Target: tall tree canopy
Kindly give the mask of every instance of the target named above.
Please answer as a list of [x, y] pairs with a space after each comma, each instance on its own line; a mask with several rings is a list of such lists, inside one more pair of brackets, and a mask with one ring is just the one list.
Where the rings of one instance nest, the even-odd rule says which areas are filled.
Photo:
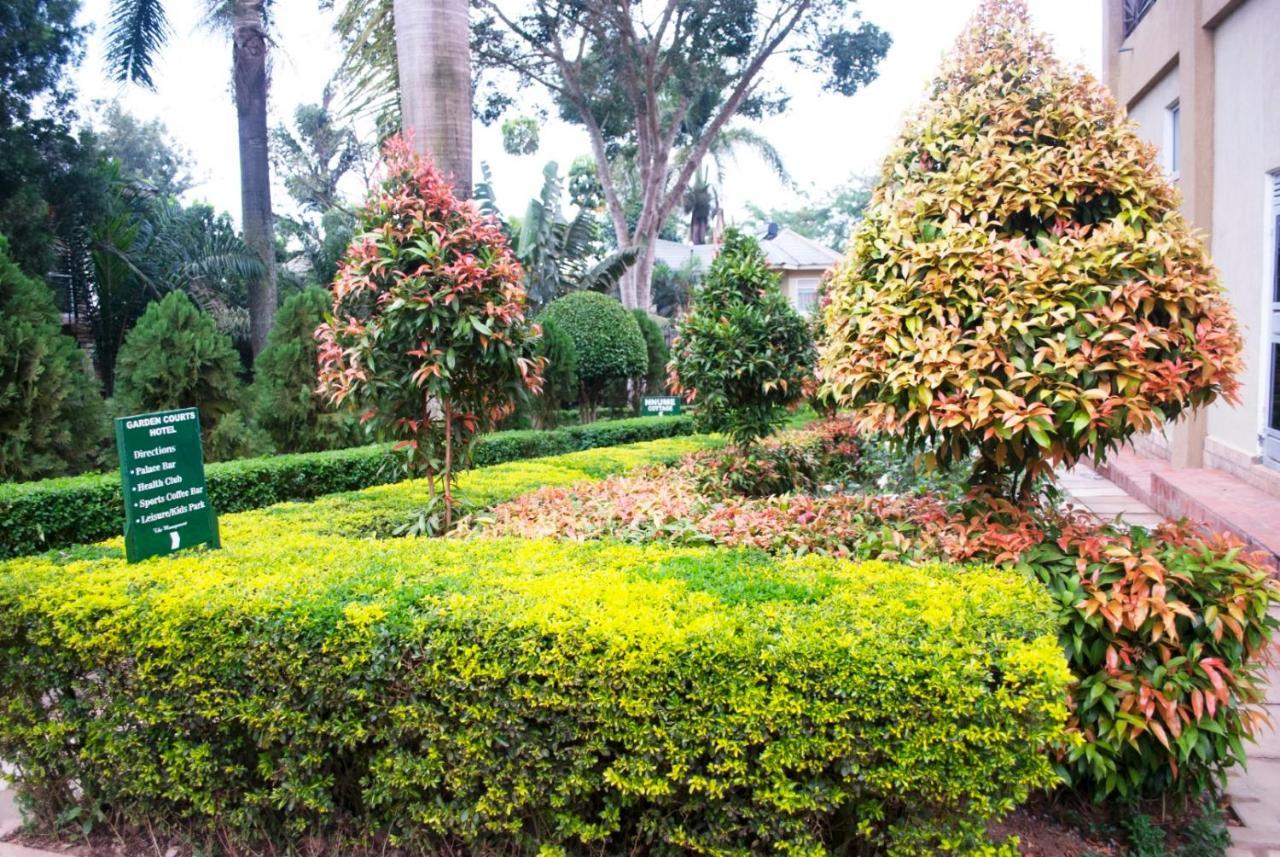
[[340, 193], [339, 186], [348, 175], [361, 175], [368, 186], [374, 156], [373, 147], [361, 142], [351, 125], [342, 121], [333, 108], [333, 89], [327, 85], [320, 104], [301, 104], [295, 109], [292, 127], [281, 124], [272, 129], [271, 149], [272, 165], [299, 210], [294, 216], [277, 216], [276, 231], [288, 248], [289, 259], [281, 268], [282, 287], [287, 288], [291, 279], [325, 287], [333, 280], [340, 260], [352, 239], [356, 223], [355, 206]]
[[190, 165], [191, 155], [174, 141], [165, 125], [159, 119], [141, 120], [123, 109], [118, 101], [113, 100], [104, 104], [95, 124], [95, 133], [103, 150], [119, 163], [121, 178], [146, 183], [161, 197], [178, 197], [196, 184]]
[[[691, 178], [722, 130], [735, 117], [759, 118], [785, 110], [788, 98], [782, 87], [767, 74], [782, 55], [803, 68], [825, 76], [823, 87], [848, 96], [872, 79], [891, 42], [886, 32], [860, 19], [855, 0], [668, 0], [653, 4], [619, 4], [596, 0], [523, 0], [522, 4], [475, 0], [471, 23], [477, 113], [490, 116], [506, 105], [501, 94], [489, 99], [486, 83], [512, 76], [521, 84], [538, 84], [552, 95], [563, 118], [585, 128], [607, 208], [620, 246], [637, 246], [639, 259], [622, 284], [623, 301], [629, 306], [648, 306], [654, 242], [667, 216], [679, 209]], [[350, 48], [347, 68], [361, 70], [348, 81], [360, 88], [395, 85], [394, 73], [373, 74], [354, 55], [386, 63], [385, 37], [376, 34], [391, 22], [374, 7], [348, 1], [344, 37]], [[640, 214], [629, 220], [612, 157], [633, 148], [640, 182]], [[680, 148], [688, 152], [679, 164], [672, 154]]]
[[10, 257], [29, 275], [42, 277], [59, 265], [55, 244], [69, 245], [101, 206], [105, 183], [96, 179], [102, 157], [90, 138], [73, 136], [70, 129], [76, 119], [72, 106], [76, 94], [65, 74], [82, 56], [84, 30], [73, 22], [80, 3], [75, 0], [7, 0], [0, 4], [0, 233], [7, 235]]
[[300, 104], [295, 108], [293, 128], [279, 124], [271, 132], [271, 161], [290, 196], [304, 210], [321, 214], [339, 206], [346, 207], [337, 187], [343, 178], [354, 171], [366, 173], [374, 160], [372, 147], [361, 142], [353, 128], [339, 120], [332, 107], [333, 90], [327, 85], [320, 104]]
[[[639, 248], [637, 263], [621, 286], [626, 305], [648, 307], [654, 241], [665, 218], [682, 203], [685, 189], [722, 130], [735, 116], [758, 118], [783, 111], [788, 101], [785, 91], [765, 73], [775, 57], [784, 55], [803, 68], [825, 75], [824, 88], [848, 96], [875, 77], [877, 64], [889, 47], [889, 35], [861, 19], [852, 0], [668, 0], [661, 4], [617, 4], [594, 0], [531, 0], [518, 12], [495, 0], [478, 0], [474, 27], [475, 57], [481, 68], [503, 70], [549, 89], [565, 119], [581, 125], [588, 134], [609, 213], [620, 243]], [[629, 224], [610, 161], [610, 152], [621, 146], [633, 146], [640, 180], [640, 213], [634, 225]], [[689, 152], [677, 168], [672, 160], [678, 146]]]

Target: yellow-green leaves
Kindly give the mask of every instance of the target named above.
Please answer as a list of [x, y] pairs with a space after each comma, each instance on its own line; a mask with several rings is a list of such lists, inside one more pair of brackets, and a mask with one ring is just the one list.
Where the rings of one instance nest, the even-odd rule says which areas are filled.
[[445, 843], [515, 853], [692, 849], [705, 854], [844, 853], [852, 846], [834, 824], [849, 805], [861, 806], [863, 847], [933, 852], [950, 842], [958, 853], [986, 853], [985, 822], [1056, 779], [1047, 751], [1064, 739], [1068, 672], [1055, 638], [1052, 605], [1038, 585], [1017, 573], [934, 565], [920, 568], [809, 557], [782, 561], [757, 552], [516, 540], [365, 539], [315, 535], [250, 512], [227, 549], [128, 565], [113, 557], [59, 566], [48, 559], [14, 560], [0, 572], [0, 753], [18, 769], [18, 786], [42, 819], [85, 805], [130, 822], [213, 832], [241, 843], [341, 834], [365, 845], [384, 835], [418, 852], [435, 853]]

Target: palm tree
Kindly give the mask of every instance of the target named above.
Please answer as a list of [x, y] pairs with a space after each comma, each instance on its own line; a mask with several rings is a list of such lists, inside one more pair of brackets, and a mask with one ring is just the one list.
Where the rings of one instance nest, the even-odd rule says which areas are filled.
[[394, 0], [393, 11], [402, 129], [411, 135], [414, 147], [420, 153], [431, 157], [444, 174], [450, 177], [459, 198], [470, 198], [472, 191], [472, 112], [468, 0]]
[[[683, 198], [684, 211], [689, 215], [689, 241], [694, 244], [707, 243], [711, 220], [719, 209], [720, 195], [717, 186], [723, 187], [726, 180], [726, 162], [737, 158], [738, 151], [746, 149], [754, 152], [785, 185], [792, 181], [779, 152], [763, 135], [745, 127], [733, 127], [725, 129], [715, 136], [707, 153], [716, 170], [716, 184], [710, 181], [705, 163], [700, 165]], [[676, 154], [673, 172], [678, 170], [692, 154], [688, 148], [682, 148]]]
[[262, 266], [257, 253], [236, 235], [227, 217], [215, 217], [212, 208], [201, 204], [184, 207], [171, 198], [158, 195], [145, 184], [121, 178], [119, 163], [112, 161], [103, 169], [107, 187], [104, 214], [88, 229], [85, 236], [93, 273], [91, 322], [97, 347], [96, 358], [108, 392], [113, 387], [115, 358], [125, 335], [150, 300], [157, 300], [174, 290], [186, 291], [202, 309], [214, 316], [220, 330], [242, 343], [248, 336], [248, 315], [243, 307], [244, 286], [262, 278]]
[[689, 225], [689, 242], [696, 245], [707, 243], [711, 219], [718, 210], [718, 194], [709, 181], [705, 167], [700, 167], [685, 193], [683, 201], [684, 210], [690, 216]]
[[[269, 42], [265, 30], [265, 0], [207, 0], [207, 21], [231, 32], [233, 84], [237, 113], [241, 176], [242, 226], [245, 240], [261, 261], [262, 275], [249, 284], [250, 340], [255, 356], [265, 345], [277, 305], [274, 238], [270, 187], [267, 118], [267, 54]], [[154, 88], [150, 67], [171, 34], [162, 0], [113, 0], [108, 42], [107, 59], [117, 80]]]

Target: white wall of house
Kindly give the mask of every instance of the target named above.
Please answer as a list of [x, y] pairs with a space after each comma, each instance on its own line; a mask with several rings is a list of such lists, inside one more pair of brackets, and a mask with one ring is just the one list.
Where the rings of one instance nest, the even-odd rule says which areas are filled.
[[1207, 454], [1256, 459], [1260, 454], [1259, 435], [1263, 428], [1270, 390], [1271, 304], [1274, 212], [1271, 197], [1273, 175], [1280, 170], [1280, 54], [1276, 38], [1280, 31], [1280, 2], [1245, 2], [1224, 20], [1215, 33], [1214, 110], [1214, 177], [1212, 253], [1237, 314], [1245, 341], [1245, 367], [1242, 379], [1242, 405], [1236, 409], [1220, 402], [1209, 409]]

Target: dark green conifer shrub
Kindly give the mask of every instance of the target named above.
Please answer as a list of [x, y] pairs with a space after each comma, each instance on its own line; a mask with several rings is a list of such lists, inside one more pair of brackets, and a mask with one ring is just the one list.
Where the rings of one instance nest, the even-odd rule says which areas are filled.
[[318, 392], [318, 343], [314, 335], [330, 306], [331, 298], [323, 288], [309, 288], [285, 300], [278, 311], [265, 348], [256, 360], [252, 397], [256, 424], [267, 432], [277, 448], [285, 452], [306, 452], [345, 447], [360, 442], [363, 437], [354, 414], [331, 405]]
[[223, 415], [210, 431], [204, 445], [205, 461], [218, 462], [257, 458], [271, 455], [276, 449], [271, 437], [255, 419], [245, 416], [244, 410], [236, 409]]
[[667, 365], [670, 360], [670, 352], [661, 329], [653, 317], [645, 310], [638, 308], [632, 310], [645, 342], [647, 355], [647, 368], [636, 387], [637, 395], [661, 395], [666, 389]]
[[796, 312], [780, 289], [780, 275], [770, 269], [756, 239], [732, 229], [726, 232], [723, 245], [696, 296], [690, 313], [680, 324], [673, 360], [673, 386], [696, 405], [695, 421], [702, 430], [727, 432], [740, 447], [772, 433], [784, 418], [786, 409], [801, 401], [813, 376], [816, 352], [809, 324]]
[[0, 481], [26, 480], [84, 471], [98, 465], [106, 435], [105, 408], [85, 357], [72, 338], [61, 333], [58, 311], [48, 286], [24, 274], [10, 258], [7, 240], [0, 234]]
[[575, 397], [578, 385], [577, 358], [572, 338], [551, 319], [542, 319], [541, 324], [542, 331], [537, 350], [538, 355], [547, 359], [543, 371], [543, 385], [541, 393], [533, 399], [532, 404], [534, 421], [539, 428], [555, 428], [560, 408]]
[[217, 331], [214, 320], [199, 310], [183, 292], [173, 291], [160, 301], [151, 303], [126, 338], [117, 359], [115, 399], [121, 413], [137, 413], [189, 407], [199, 407], [202, 429], [207, 435], [222, 416], [237, 408], [241, 384], [239, 375], [241, 363], [229, 337]]

